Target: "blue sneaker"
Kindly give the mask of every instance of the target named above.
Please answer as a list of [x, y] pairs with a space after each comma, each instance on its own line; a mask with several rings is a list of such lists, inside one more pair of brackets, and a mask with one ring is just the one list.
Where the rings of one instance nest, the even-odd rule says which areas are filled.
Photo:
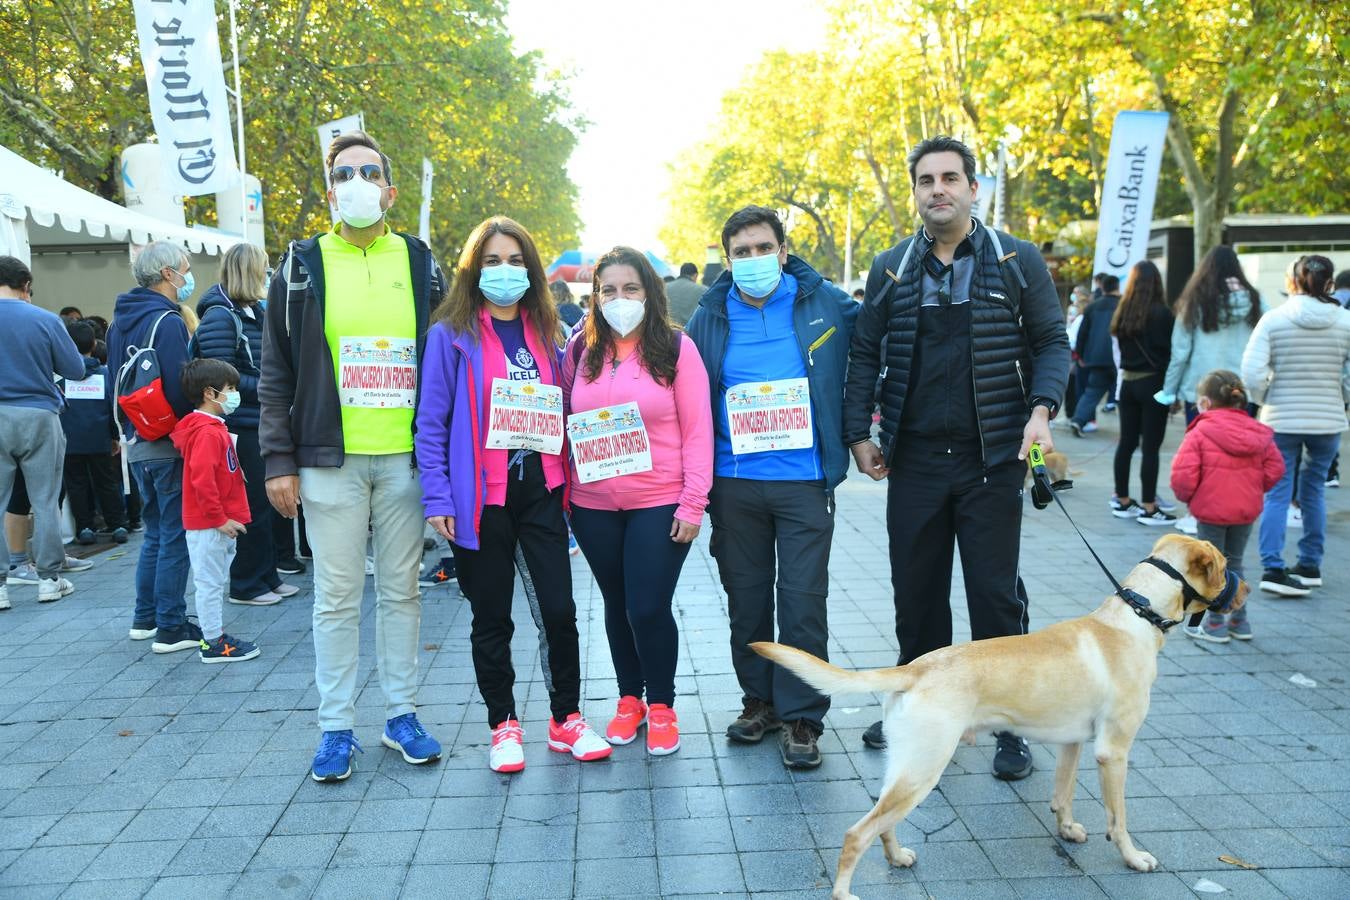
[[411, 764], [421, 764], [438, 760], [442, 752], [442, 746], [426, 732], [418, 720], [415, 713], [409, 713], [388, 720], [380, 741], [384, 746], [400, 751], [405, 761]]
[[574, 535], [569, 526], [568, 537], [568, 549], [569, 555], [574, 556], [578, 555], [580, 551], [579, 546]]
[[350, 729], [339, 731], [325, 731], [312, 763], [311, 776], [316, 782], [335, 782], [344, 780], [352, 775], [354, 751], [362, 750]]

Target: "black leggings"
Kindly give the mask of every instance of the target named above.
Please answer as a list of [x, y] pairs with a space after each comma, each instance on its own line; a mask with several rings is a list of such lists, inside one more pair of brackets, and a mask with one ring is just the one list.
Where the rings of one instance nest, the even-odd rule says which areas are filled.
[[1143, 378], [1123, 381], [1120, 388], [1119, 406], [1120, 436], [1114, 459], [1115, 490], [1119, 497], [1128, 497], [1131, 460], [1134, 450], [1142, 444], [1142, 456], [1140, 469], [1141, 489], [1139, 502], [1146, 504], [1155, 502], [1159, 468], [1159, 452], [1164, 439], [1170, 409], [1153, 399], [1153, 395], [1162, 388], [1165, 375], [1158, 373]]
[[675, 694], [674, 680], [678, 653], [678, 630], [672, 611], [673, 593], [691, 544], [674, 542], [670, 535], [677, 505], [618, 511], [573, 507], [571, 518], [573, 531], [604, 597], [606, 630], [621, 696], [645, 696], [648, 702], [673, 706]]

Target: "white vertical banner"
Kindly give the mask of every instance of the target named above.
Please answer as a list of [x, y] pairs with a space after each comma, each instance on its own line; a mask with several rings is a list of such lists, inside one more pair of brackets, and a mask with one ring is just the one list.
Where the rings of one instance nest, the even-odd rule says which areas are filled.
[[429, 245], [430, 241], [430, 217], [432, 197], [432, 186], [434, 173], [431, 161], [424, 157], [422, 161], [422, 199], [419, 218], [419, 236], [421, 240]]
[[991, 219], [987, 217], [993, 212], [997, 185], [997, 178], [993, 176], [978, 174], [974, 177], [978, 187], [971, 211], [971, 215], [986, 224], [992, 225]]
[[329, 171], [326, 160], [329, 147], [332, 141], [341, 134], [354, 131], [364, 130], [363, 115], [359, 113], [337, 119], [319, 126], [317, 130], [321, 163], [324, 175], [325, 187], [332, 187], [329, 183]]
[[213, 0], [133, 0], [141, 57], [145, 73], [153, 123], [163, 151], [164, 186], [173, 194], [192, 197], [238, 187], [238, 175]]
[[1125, 111], [1118, 114], [1114, 122], [1102, 194], [1093, 271], [1115, 275], [1123, 280], [1132, 266], [1146, 255], [1161, 160], [1164, 152], [1169, 115], [1165, 112]]

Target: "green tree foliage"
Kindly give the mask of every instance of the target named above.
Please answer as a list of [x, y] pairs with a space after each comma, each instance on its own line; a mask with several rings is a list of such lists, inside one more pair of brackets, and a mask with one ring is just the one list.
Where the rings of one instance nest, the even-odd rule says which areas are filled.
[[[390, 217], [398, 228], [416, 231], [422, 157], [430, 157], [435, 168], [431, 242], [443, 257], [454, 258], [472, 226], [491, 214], [515, 217], [533, 232], [546, 256], [577, 241], [576, 189], [564, 170], [582, 123], [570, 117], [560, 76], [543, 70], [536, 54], [516, 55], [504, 24], [503, 0], [463, 0], [454, 4], [405, 0], [356, 5], [335, 0], [257, 0], [238, 5], [238, 22], [248, 170], [264, 181], [268, 247], [273, 250], [329, 225], [316, 126], [361, 110], [368, 130], [393, 159], [395, 180], [403, 192]], [[68, 180], [111, 199], [118, 195], [118, 154], [127, 146], [153, 137], [131, 3], [126, 0], [0, 0], [0, 142], [40, 163], [63, 171]], [[229, 28], [221, 3], [220, 36], [227, 71], [230, 65]], [[188, 206], [190, 217], [209, 222], [209, 199], [199, 198]]]
[[1032, 5], [1001, 0], [873, 0], [836, 5], [828, 44], [816, 54], [771, 54], [725, 99], [711, 138], [682, 157], [675, 169], [663, 241], [684, 253], [704, 245], [731, 209], [750, 201], [782, 208], [793, 226], [792, 243], [832, 276], [840, 273], [848, 194], [852, 192], [853, 251], [859, 267], [914, 228], [905, 152], [924, 137], [951, 133], [973, 146], [984, 172], [994, 173], [1001, 143], [1008, 151], [1006, 224], [1034, 240], [1051, 240], [1070, 222], [1095, 219], [1113, 121], [1118, 111], [1163, 108], [1172, 113], [1171, 157], [1163, 168], [1155, 215], [1190, 214], [1197, 220], [1197, 253], [1219, 241], [1215, 225], [1229, 212], [1328, 212], [1346, 208], [1350, 128], [1345, 74], [1350, 31], [1346, 5], [1285, 0], [1042, 0]]

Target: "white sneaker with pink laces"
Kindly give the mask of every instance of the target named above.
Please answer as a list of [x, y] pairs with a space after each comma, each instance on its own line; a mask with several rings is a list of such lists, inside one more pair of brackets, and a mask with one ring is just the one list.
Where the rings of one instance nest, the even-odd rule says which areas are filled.
[[494, 772], [513, 773], [523, 770], [525, 763], [523, 748], [523, 731], [518, 721], [509, 717], [493, 730], [490, 752], [489, 765]]
[[561, 725], [550, 717], [548, 743], [549, 749], [558, 752], [570, 752], [576, 760], [589, 761], [605, 758], [611, 755], [613, 748], [605, 739], [591, 729], [579, 712], [573, 712]]

